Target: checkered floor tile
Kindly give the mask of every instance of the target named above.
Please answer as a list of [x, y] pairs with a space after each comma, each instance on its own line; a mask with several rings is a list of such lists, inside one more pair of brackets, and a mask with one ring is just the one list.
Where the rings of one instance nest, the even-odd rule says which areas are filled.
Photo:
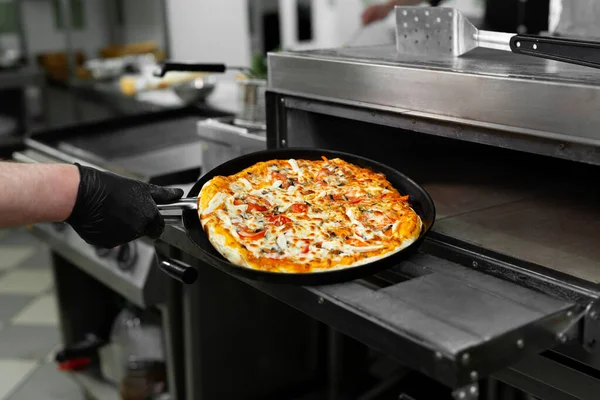
[[54, 295], [45, 295], [38, 297], [32, 301], [18, 314], [10, 322], [15, 325], [40, 326], [48, 326], [56, 328], [58, 325], [58, 316], [56, 307], [56, 303]]
[[0, 400], [84, 400], [82, 392], [65, 374], [57, 371], [55, 364], [48, 360], [48, 354], [60, 344], [56, 303], [52, 290], [53, 284], [50, 263], [50, 254], [48, 248], [32, 236], [27, 229], [0, 230]]
[[11, 245], [7, 246], [3, 246], [2, 251], [0, 255], [0, 269], [4, 270], [14, 268], [29, 257], [33, 256], [35, 249], [27, 246], [14, 246]]
[[24, 383], [26, 379], [35, 369], [37, 365], [37, 362], [32, 360], [10, 359], [0, 359], [0, 375], [2, 378], [0, 381], [0, 398], [4, 399], [20, 385]]
[[[50, 269], [44, 270], [22, 270], [18, 268], [15, 268], [6, 272], [0, 279], [0, 295], [7, 294], [38, 295], [48, 290], [52, 284], [52, 278]], [[0, 247], [0, 253], [2, 250]]]

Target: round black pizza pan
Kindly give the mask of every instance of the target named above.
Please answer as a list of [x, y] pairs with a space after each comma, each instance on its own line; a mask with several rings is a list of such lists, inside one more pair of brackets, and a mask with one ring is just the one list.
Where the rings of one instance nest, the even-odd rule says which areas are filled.
[[407, 176], [392, 168], [375, 161], [355, 155], [329, 150], [310, 148], [287, 148], [261, 151], [249, 154], [233, 159], [215, 168], [201, 177], [189, 192], [188, 197], [197, 197], [204, 184], [215, 176], [225, 176], [234, 174], [258, 162], [279, 159], [296, 159], [319, 160], [324, 156], [330, 159], [337, 157], [347, 162], [384, 174], [390, 183], [403, 195], [409, 194], [409, 201], [412, 207], [422, 220], [423, 225], [419, 238], [409, 246], [394, 254], [371, 263], [349, 268], [320, 272], [298, 273], [289, 273], [262, 271], [234, 265], [221, 256], [212, 245], [202, 227], [196, 210], [184, 210], [182, 214], [183, 223], [189, 237], [200, 249], [200, 260], [227, 273], [243, 278], [278, 283], [300, 285], [320, 285], [344, 282], [368, 276], [397, 265], [418, 249], [435, 221], [435, 206], [429, 194], [419, 185]]

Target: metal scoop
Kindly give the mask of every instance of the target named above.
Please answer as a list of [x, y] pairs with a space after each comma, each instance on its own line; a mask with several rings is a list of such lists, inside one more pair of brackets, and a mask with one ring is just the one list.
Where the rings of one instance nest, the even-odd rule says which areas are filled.
[[407, 7], [399, 6], [394, 8], [396, 13], [396, 43], [398, 52], [421, 55], [443, 55], [460, 56], [477, 47], [482, 47], [506, 51], [587, 66], [596, 68], [600, 68], [600, 43], [596, 42], [551, 37], [528, 35], [521, 35], [479, 30], [462, 15], [459, 11], [452, 8], [434, 7]]

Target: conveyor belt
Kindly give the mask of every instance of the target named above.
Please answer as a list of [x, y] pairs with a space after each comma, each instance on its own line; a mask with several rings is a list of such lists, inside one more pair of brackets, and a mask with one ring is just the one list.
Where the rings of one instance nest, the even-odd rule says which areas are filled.
[[[393, 269], [395, 273], [405, 278], [378, 287], [358, 281], [342, 284], [317, 287], [302, 287], [246, 281], [251, 285], [293, 306], [388, 355], [405, 362], [447, 384], [456, 387], [468, 384], [474, 375], [481, 377], [518, 359], [528, 352], [534, 353], [556, 344], [557, 334], [568, 328], [570, 319], [566, 312], [575, 309], [573, 304], [487, 275], [445, 260], [421, 253]], [[199, 257], [199, 250], [189, 239], [180, 222], [170, 222], [161, 239], [192, 256]], [[200, 263], [199, 268], [213, 268]]]

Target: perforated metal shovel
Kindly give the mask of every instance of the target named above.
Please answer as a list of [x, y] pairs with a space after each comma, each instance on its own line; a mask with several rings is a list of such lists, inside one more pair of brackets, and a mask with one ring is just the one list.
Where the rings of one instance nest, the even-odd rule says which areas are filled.
[[600, 43], [597, 42], [531, 35], [521, 35], [479, 30], [462, 15], [459, 11], [452, 8], [434, 7], [403, 7], [399, 6], [395, 8], [396, 14], [396, 45], [399, 52], [410, 54], [431, 55], [445, 55], [460, 56], [477, 47], [484, 47], [542, 58], [555, 60], [597, 68], [600, 68]]

